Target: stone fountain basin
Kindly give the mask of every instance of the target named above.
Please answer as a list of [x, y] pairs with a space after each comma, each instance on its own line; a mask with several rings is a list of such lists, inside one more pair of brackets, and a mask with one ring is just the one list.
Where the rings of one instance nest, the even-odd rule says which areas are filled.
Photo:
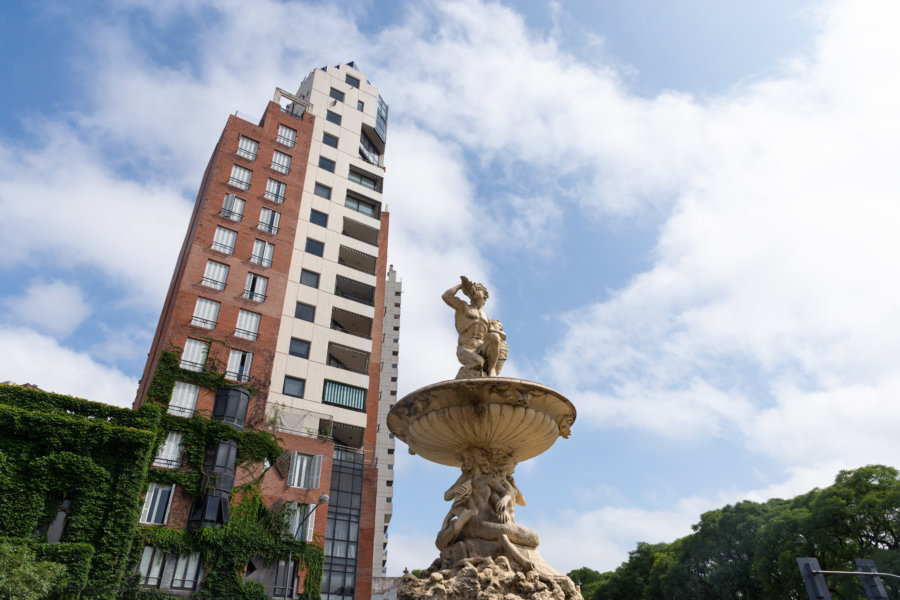
[[472, 447], [511, 451], [517, 463], [537, 456], [551, 447], [558, 437], [569, 437], [569, 428], [577, 416], [573, 404], [558, 392], [544, 385], [520, 379], [494, 378], [460, 379], [440, 382], [419, 389], [405, 396], [394, 405], [387, 417], [388, 429], [399, 439], [408, 445], [411, 452], [431, 461], [450, 466], [461, 466], [459, 455], [465, 450]]

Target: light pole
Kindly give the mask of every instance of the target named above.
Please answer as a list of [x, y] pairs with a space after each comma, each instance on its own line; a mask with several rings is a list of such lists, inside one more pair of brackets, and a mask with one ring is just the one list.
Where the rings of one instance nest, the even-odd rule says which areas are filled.
[[[293, 536], [293, 541], [298, 541], [303, 525], [315, 512], [318, 506], [325, 504], [329, 501], [329, 496], [324, 493], [319, 496], [316, 504], [311, 511], [300, 520]], [[285, 581], [285, 589], [283, 598], [287, 599], [288, 589], [293, 597], [293, 579], [296, 574], [291, 570], [293, 546], [292, 544], [286, 568], [286, 577], [289, 581]]]

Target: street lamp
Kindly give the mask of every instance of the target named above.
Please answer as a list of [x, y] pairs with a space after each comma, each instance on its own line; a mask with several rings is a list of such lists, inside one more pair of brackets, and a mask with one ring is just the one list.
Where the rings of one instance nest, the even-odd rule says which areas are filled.
[[[300, 520], [293, 536], [293, 541], [298, 541], [304, 524], [315, 512], [318, 506], [325, 504], [329, 501], [329, 496], [324, 493], [319, 496], [316, 504], [311, 511]], [[286, 579], [290, 580], [285, 582], [285, 586], [283, 598], [287, 599], [287, 595], [289, 588], [293, 597], [293, 579], [296, 574], [291, 571], [293, 545], [289, 553], [289, 558], [286, 567]]]

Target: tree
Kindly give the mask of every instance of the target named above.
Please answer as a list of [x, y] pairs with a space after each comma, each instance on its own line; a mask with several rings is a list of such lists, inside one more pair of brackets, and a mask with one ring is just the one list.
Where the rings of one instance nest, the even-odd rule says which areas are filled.
[[58, 589], [66, 572], [64, 565], [38, 560], [26, 545], [16, 545], [5, 542], [0, 544], [0, 597], [9, 600], [41, 600], [48, 597], [52, 592]]

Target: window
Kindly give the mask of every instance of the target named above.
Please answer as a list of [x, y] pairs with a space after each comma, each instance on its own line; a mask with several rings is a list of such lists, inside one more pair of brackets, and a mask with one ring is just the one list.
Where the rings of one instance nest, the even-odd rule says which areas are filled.
[[293, 452], [291, 456], [290, 470], [287, 482], [288, 486], [309, 489], [314, 489], [319, 488], [322, 459], [321, 455], [314, 456]]
[[180, 555], [177, 559], [171, 587], [175, 589], [195, 590], [199, 579], [201, 562], [199, 553], [195, 552], [190, 554]]
[[298, 301], [295, 308], [295, 318], [311, 322], [314, 322], [315, 311], [315, 307], [311, 305], [305, 304]]
[[383, 142], [386, 141], [386, 131], [388, 116], [388, 106], [379, 94], [377, 101], [376, 128], [376, 133], [377, 133]]
[[361, 197], [348, 194], [345, 200], [345, 206], [351, 209], [374, 218], [378, 218], [379, 213], [378, 204], [376, 201], [369, 200]]
[[231, 175], [229, 180], [229, 184], [243, 190], [247, 190], [250, 185], [252, 175], [252, 171], [250, 170], [235, 164], [232, 169]]
[[264, 267], [270, 267], [272, 263], [272, 259], [274, 251], [274, 244], [269, 243], [261, 240], [255, 240], [253, 250], [250, 261]]
[[280, 124], [279, 127], [277, 137], [277, 142], [289, 147], [294, 147], [296, 141], [297, 131]]
[[221, 227], [217, 227], [211, 247], [214, 250], [216, 250], [225, 254], [232, 254], [233, 252], [237, 234], [235, 231]]
[[323, 227], [327, 227], [328, 215], [319, 211], [312, 209], [310, 215], [310, 223]]
[[338, 114], [331, 111], [326, 111], [326, 120], [337, 125], [341, 125], [341, 115]]
[[[316, 508], [314, 504], [299, 505], [297, 502], [290, 502], [286, 504], [286, 511], [289, 517], [287, 527], [287, 537], [293, 538], [297, 540], [309, 542], [313, 540], [314, 528], [314, 518], [310, 516]], [[302, 521], [302, 530], [298, 532], [298, 527]]]
[[194, 412], [199, 395], [199, 386], [181, 381], [176, 381], [171, 397], [167, 413], [184, 417], [191, 417]]
[[320, 257], [324, 255], [324, 243], [311, 238], [307, 238], [305, 249], [306, 252]]
[[246, 352], [239, 350], [232, 349], [230, 353], [227, 366], [225, 376], [229, 379], [240, 382], [245, 382], [249, 380], [250, 371], [252, 360], [252, 353]]
[[243, 310], [240, 310], [237, 320], [234, 335], [252, 341], [257, 339], [260, 320], [259, 314]]
[[192, 325], [208, 329], [214, 329], [217, 322], [217, 318], [221, 303], [203, 298], [198, 298], [195, 307], [191, 322]]
[[182, 444], [182, 433], [178, 432], [169, 432], [157, 455], [153, 462], [153, 466], [167, 468], [176, 468], [181, 466]]
[[261, 208], [258, 229], [274, 234], [277, 234], [280, 221], [280, 213], [276, 211], [266, 208]]
[[300, 398], [303, 398], [305, 390], [305, 380], [288, 376], [286, 376], [284, 380], [283, 389], [283, 394]]
[[140, 520], [141, 524], [149, 524], [166, 525], [168, 514], [174, 490], [174, 485], [163, 485], [155, 483], [150, 483], [145, 498]]
[[269, 178], [267, 184], [266, 192], [265, 192], [264, 197], [269, 200], [280, 204], [284, 202], [286, 191], [286, 184], [282, 182]]
[[309, 358], [310, 342], [296, 338], [291, 338], [289, 350], [290, 355], [302, 358]]
[[320, 156], [319, 158], [318, 165], [321, 168], [333, 173], [335, 170], [335, 165], [336, 165], [335, 161], [328, 159], [324, 157]]
[[348, 178], [353, 181], [370, 189], [380, 191], [380, 186], [381, 178], [377, 176], [351, 167], [349, 171]]
[[229, 219], [235, 221], [241, 221], [245, 202], [243, 199], [237, 197], [233, 194], [226, 194], [223, 202], [223, 206], [220, 214]]
[[284, 174], [290, 173], [291, 156], [276, 150], [274, 150], [271, 166], [272, 169]]
[[246, 137], [242, 136], [240, 137], [237, 153], [240, 156], [249, 160], [255, 160], [258, 152], [258, 142]]
[[263, 302], [265, 299], [265, 294], [267, 286], [267, 278], [250, 272], [247, 277], [243, 294], [243, 297], [258, 302]]
[[365, 411], [366, 389], [348, 385], [343, 383], [333, 381], [325, 380], [323, 394], [323, 403], [330, 404], [361, 411]]
[[358, 101], [357, 104], [357, 109], [360, 111], [364, 111], [364, 102], [362, 101]]
[[188, 338], [185, 343], [180, 363], [180, 367], [187, 370], [198, 372], [203, 370], [208, 353], [210, 343]]
[[344, 93], [332, 87], [329, 94], [330, 97], [343, 103], [345, 97]]
[[323, 133], [323, 137], [322, 142], [326, 145], [337, 149], [338, 145], [339, 138], [333, 135], [327, 133]]
[[360, 87], [360, 81], [359, 79], [348, 74], [346, 74], [345, 77], [345, 82], [353, 87], [358, 88]]
[[229, 266], [212, 260], [208, 260], [202, 280], [202, 285], [216, 289], [221, 290], [225, 289]]
[[366, 134], [363, 131], [360, 135], [360, 142], [359, 153], [360, 157], [370, 163], [377, 165], [379, 164], [380, 151]]
[[278, 598], [282, 598], [293, 597], [293, 591], [297, 586], [297, 579], [296, 575], [297, 569], [297, 561], [291, 560], [289, 566], [286, 560], [281, 559], [277, 561], [275, 583], [273, 589], [273, 597]]
[[141, 585], [158, 587], [165, 557], [165, 553], [160, 549], [148, 545], [144, 546], [139, 566], [139, 571], [141, 575]]
[[300, 279], [300, 283], [314, 288], [318, 288], [320, 275], [317, 273], [304, 269], [302, 269]]
[[326, 199], [331, 199], [331, 188], [317, 182], [315, 184], [314, 191], [315, 195], [322, 197]]

